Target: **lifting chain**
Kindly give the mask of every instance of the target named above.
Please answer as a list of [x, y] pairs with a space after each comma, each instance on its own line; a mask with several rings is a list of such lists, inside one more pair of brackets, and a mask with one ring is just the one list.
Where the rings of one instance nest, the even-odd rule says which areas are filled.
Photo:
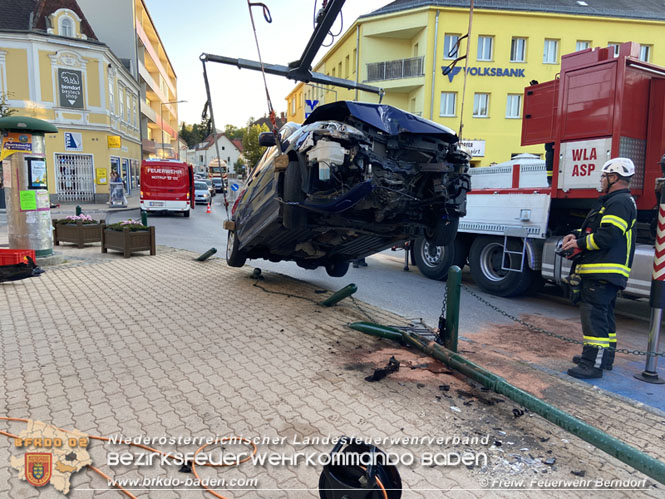
[[[470, 289], [470, 288], [462, 284], [462, 288], [468, 293], [482, 303], [505, 317], [523, 326], [532, 331], [547, 335], [569, 343], [583, 345], [582, 341], [563, 336], [534, 325], [516, 317], [501, 309]], [[648, 352], [637, 350], [631, 350], [624, 348], [618, 348], [618, 349], [610, 347], [605, 350], [615, 351], [615, 352], [633, 355], [649, 355]], [[660, 357], [665, 357], [665, 353], [659, 352], [654, 352], [650, 355]], [[445, 299], [442, 313], [445, 312]]]

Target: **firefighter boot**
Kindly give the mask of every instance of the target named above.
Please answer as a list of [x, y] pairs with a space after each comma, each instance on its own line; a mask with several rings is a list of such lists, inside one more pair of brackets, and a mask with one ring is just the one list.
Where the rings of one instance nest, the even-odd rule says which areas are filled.
[[[607, 358], [606, 365], [602, 366], [602, 368], [606, 370], [611, 371], [613, 367], [614, 353], [614, 351], [608, 351], [607, 353], [606, 351]], [[576, 364], [580, 364], [582, 357], [581, 355], [576, 355], [572, 358], [572, 362]]]
[[601, 369], [581, 363], [581, 364], [567, 371], [568, 375], [580, 379], [586, 379], [601, 378], [603, 373]]

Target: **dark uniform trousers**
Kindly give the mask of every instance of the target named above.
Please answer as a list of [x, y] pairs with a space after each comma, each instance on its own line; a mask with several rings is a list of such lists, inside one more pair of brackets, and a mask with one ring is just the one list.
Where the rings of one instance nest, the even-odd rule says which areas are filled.
[[582, 363], [602, 370], [612, 366], [614, 360], [616, 344], [616, 328], [614, 310], [617, 295], [621, 287], [603, 280], [583, 278], [582, 284], [580, 308], [581, 312], [581, 321], [584, 338], [584, 343], [582, 355]]

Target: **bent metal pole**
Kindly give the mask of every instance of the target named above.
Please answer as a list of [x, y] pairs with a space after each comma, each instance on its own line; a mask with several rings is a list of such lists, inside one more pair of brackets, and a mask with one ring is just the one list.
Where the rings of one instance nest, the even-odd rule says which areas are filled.
[[658, 221], [650, 295], [651, 317], [648, 336], [647, 357], [644, 371], [633, 376], [639, 380], [655, 384], [664, 384], [665, 380], [659, 378], [657, 371], [657, 357], [654, 353], [658, 350], [662, 311], [665, 306], [665, 182], [663, 182], [660, 191]]
[[504, 395], [517, 403], [585, 441], [663, 484], [665, 484], [665, 464], [641, 451], [558, 408], [511, 384], [505, 379], [468, 360], [464, 357], [435, 343], [408, 332], [392, 327], [363, 322], [348, 324], [353, 329], [372, 335], [395, 340], [400, 333], [402, 343], [413, 346], [439, 360], [448, 366], [496, 393]]

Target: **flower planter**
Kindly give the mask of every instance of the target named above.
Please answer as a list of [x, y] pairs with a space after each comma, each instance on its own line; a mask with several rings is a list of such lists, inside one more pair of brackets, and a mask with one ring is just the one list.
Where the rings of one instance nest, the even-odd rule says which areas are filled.
[[83, 248], [86, 243], [100, 242], [102, 239], [102, 233], [104, 224], [83, 224], [81, 221], [69, 224], [55, 224], [53, 234], [54, 244], [58, 245], [62, 242], [67, 242], [77, 244], [79, 248]]
[[125, 258], [129, 258], [131, 254], [140, 251], [150, 251], [150, 255], [156, 255], [155, 244], [155, 228], [150, 226], [148, 230], [131, 231], [127, 227], [120, 231], [105, 228], [102, 232], [102, 252], [106, 254], [108, 249], [114, 250], [122, 252]]

